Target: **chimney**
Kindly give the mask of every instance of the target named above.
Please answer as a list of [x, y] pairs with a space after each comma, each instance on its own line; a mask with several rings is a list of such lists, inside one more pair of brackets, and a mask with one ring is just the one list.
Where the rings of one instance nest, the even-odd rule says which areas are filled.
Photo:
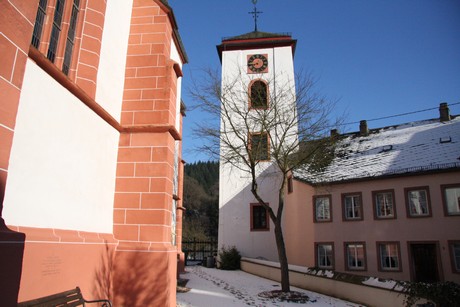
[[446, 102], [442, 102], [439, 107], [440, 119], [441, 122], [450, 121], [451, 119], [449, 111], [448, 105]]
[[330, 135], [331, 137], [335, 137], [339, 136], [339, 134], [338, 129], [334, 129], [330, 130]]
[[370, 133], [369, 132], [367, 124], [367, 121], [365, 120], [361, 120], [360, 123], [360, 127], [359, 125], [360, 131], [360, 135], [362, 136], [366, 136]]

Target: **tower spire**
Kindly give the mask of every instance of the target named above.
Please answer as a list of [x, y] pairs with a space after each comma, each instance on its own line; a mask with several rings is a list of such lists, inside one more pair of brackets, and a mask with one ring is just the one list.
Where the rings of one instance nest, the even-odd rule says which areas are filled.
[[254, 3], [254, 7], [253, 11], [249, 12], [248, 13], [253, 15], [254, 21], [254, 31], [257, 32], [258, 30], [257, 23], [258, 15], [264, 12], [258, 11], [257, 12], [256, 3], [257, 5], [257, 0], [252, 0], [253, 5]]

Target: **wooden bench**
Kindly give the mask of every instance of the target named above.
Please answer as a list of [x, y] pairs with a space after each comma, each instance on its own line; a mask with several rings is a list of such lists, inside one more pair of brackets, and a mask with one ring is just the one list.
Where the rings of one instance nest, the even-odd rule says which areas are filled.
[[82, 295], [80, 288], [76, 287], [75, 289], [70, 290], [55, 294], [31, 300], [18, 303], [18, 307], [38, 306], [42, 307], [71, 306], [85, 306], [86, 303], [103, 303], [102, 306], [105, 307], [112, 307], [111, 301], [107, 299], [93, 300], [85, 300]]

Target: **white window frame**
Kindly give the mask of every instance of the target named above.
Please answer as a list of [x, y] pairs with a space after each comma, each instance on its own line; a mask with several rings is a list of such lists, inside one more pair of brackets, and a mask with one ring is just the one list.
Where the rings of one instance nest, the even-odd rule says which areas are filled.
[[460, 274], [460, 241], [456, 240], [458, 241], [449, 241], [449, 246], [451, 258], [452, 268], [453, 273], [455, 273]]
[[458, 184], [441, 185], [444, 207], [446, 217], [447, 216], [456, 216], [460, 215], [460, 183]]
[[[378, 249], [379, 265], [380, 270], [385, 271], [401, 271], [400, 253], [399, 242], [377, 242]], [[386, 260], [390, 259], [390, 261]]]
[[408, 217], [427, 217], [431, 216], [431, 211], [429, 187], [416, 187], [414, 188], [406, 188], [405, 191], [406, 200], [407, 212]]
[[391, 219], [396, 218], [396, 212], [395, 203], [394, 190], [387, 190], [383, 191], [374, 191], [373, 194], [375, 219]]
[[[343, 203], [343, 214], [344, 220], [350, 221], [357, 220], [362, 220], [363, 218], [362, 193], [348, 193], [342, 195]], [[347, 215], [350, 211], [352, 214], [352, 216]], [[356, 215], [356, 212], [359, 212], [359, 216]], [[351, 199], [351, 202], [347, 201]]]
[[[366, 269], [366, 250], [365, 243], [363, 242], [346, 242], [345, 245], [345, 253], [346, 269], [352, 271], [365, 271]], [[360, 247], [362, 250], [362, 259], [359, 258], [359, 251]], [[349, 258], [353, 256], [353, 260]], [[358, 262], [361, 261], [361, 263]]]
[[[327, 269], [333, 269], [334, 267], [334, 248], [333, 243], [316, 243], [316, 265], [318, 268]], [[326, 261], [329, 261], [329, 265], [327, 265]], [[325, 247], [329, 247], [326, 250]]]
[[331, 222], [332, 220], [331, 195], [319, 195], [313, 197], [314, 207], [314, 216], [315, 222]]

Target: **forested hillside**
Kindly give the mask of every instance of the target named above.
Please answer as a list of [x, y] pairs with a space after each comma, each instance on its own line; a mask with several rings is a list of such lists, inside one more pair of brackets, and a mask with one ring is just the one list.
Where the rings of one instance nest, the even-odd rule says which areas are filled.
[[183, 241], [196, 239], [197, 240], [208, 240], [212, 239], [217, 240], [218, 224], [219, 170], [219, 162], [199, 162], [185, 165], [184, 188], [184, 196], [185, 218], [183, 222]]

